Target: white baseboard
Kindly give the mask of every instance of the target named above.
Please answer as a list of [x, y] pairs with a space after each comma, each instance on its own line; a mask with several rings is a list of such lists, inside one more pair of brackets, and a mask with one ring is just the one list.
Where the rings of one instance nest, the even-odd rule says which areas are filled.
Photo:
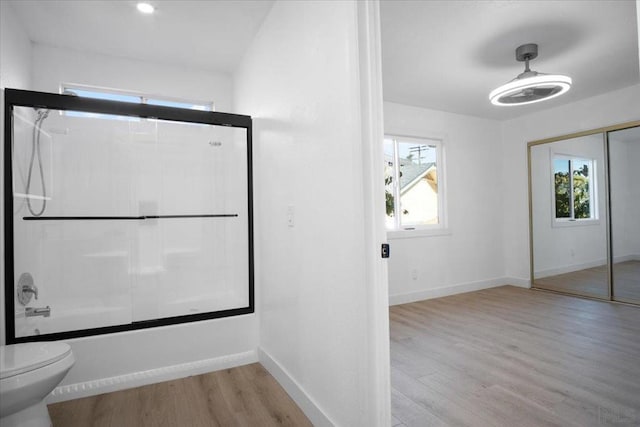
[[[535, 272], [535, 278], [543, 278], [582, 270], [602, 266], [606, 266], [607, 262], [607, 259], [601, 259], [583, 263], [567, 265], [555, 268], [548, 269]], [[614, 257], [614, 263], [617, 263], [631, 261], [636, 261], [640, 260], [640, 254], [627, 254], [629, 255], [618, 256]]]
[[305, 391], [300, 385], [287, 371], [287, 370], [262, 348], [258, 348], [259, 361], [263, 366], [277, 381], [285, 390], [307, 416], [314, 426], [319, 427], [324, 426], [331, 427], [336, 425], [311, 397]]
[[534, 272], [536, 278], [543, 278], [563, 274], [569, 273], [586, 269], [602, 266], [606, 266], [607, 262], [607, 259], [599, 259], [592, 261], [583, 263], [567, 265], [549, 269], [537, 271]]
[[640, 261], [640, 254], [630, 254], [624, 256], [614, 257], [614, 263], [617, 263], [631, 261]]
[[164, 367], [106, 378], [62, 386], [59, 386], [50, 393], [46, 400], [48, 404], [122, 390], [201, 374], [229, 368], [258, 362], [258, 357], [256, 349], [245, 352]]
[[389, 304], [390, 306], [430, 299], [453, 295], [468, 292], [491, 288], [506, 285], [511, 285], [528, 288], [530, 287], [529, 280], [527, 279], [503, 277], [492, 279], [451, 285], [409, 293], [389, 295]]
[[505, 285], [510, 285], [518, 287], [527, 288], [527, 289], [531, 288], [531, 282], [529, 278], [504, 277], [506, 278], [503, 278], [504, 284]]

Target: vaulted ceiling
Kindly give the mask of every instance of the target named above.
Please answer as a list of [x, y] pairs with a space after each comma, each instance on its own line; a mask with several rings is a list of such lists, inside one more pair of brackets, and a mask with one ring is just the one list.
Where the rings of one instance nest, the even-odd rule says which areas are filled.
[[233, 1], [229, 0], [201, 1], [149, 0], [157, 9], [153, 15], [146, 16], [136, 10], [136, 1], [91, 0], [87, 1], [69, 0], [11, 0], [11, 5], [19, 17], [32, 41], [50, 45], [137, 59], [160, 62], [168, 62], [186, 67], [233, 73], [273, 4], [273, 0], [253, 0]]
[[[639, 83], [638, 34], [635, 0], [506, 0], [426, 1], [382, 0], [381, 6], [384, 100], [410, 105], [501, 120], [515, 117]], [[272, 5], [272, 0], [246, 0], [188, 1], [160, 0], [150, 1], [158, 8], [155, 14], [145, 17], [136, 11], [136, 1], [10, 0], [11, 4], [33, 42], [106, 54], [231, 73], [235, 70]], [[538, 72], [565, 74], [573, 78], [573, 87], [568, 94], [543, 103], [513, 107], [495, 107], [488, 102], [488, 92], [522, 72], [524, 65], [515, 60], [514, 48], [525, 43], [538, 43], [540, 56], [530, 64]]]

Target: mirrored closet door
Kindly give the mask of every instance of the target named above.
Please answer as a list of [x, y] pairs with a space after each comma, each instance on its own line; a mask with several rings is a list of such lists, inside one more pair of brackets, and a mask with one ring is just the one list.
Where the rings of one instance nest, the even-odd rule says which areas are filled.
[[594, 298], [640, 304], [640, 222], [636, 219], [640, 208], [640, 189], [633, 167], [640, 164], [640, 121], [534, 142], [528, 144], [529, 175], [531, 274], [532, 287]]
[[613, 299], [624, 302], [640, 304], [640, 179], [638, 175], [640, 171], [640, 126], [623, 129], [608, 132], [608, 139], [610, 174], [611, 253], [612, 257], [611, 271], [613, 288]]

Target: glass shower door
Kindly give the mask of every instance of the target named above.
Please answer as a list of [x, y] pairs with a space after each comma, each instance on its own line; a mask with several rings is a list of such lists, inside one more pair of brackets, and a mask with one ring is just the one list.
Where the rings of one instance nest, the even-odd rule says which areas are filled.
[[118, 217], [132, 216], [132, 190], [130, 178], [136, 167], [131, 163], [129, 119], [115, 116], [85, 114], [16, 106], [14, 114], [13, 163], [13, 231], [15, 276], [19, 278], [16, 285], [15, 329], [17, 338], [84, 329], [100, 328], [132, 322], [131, 295], [131, 257], [137, 224], [131, 220], [121, 221]]
[[133, 322], [227, 310], [248, 305], [248, 231], [247, 227], [248, 209], [246, 194], [247, 184], [247, 165], [246, 130], [221, 126], [155, 121], [157, 136], [152, 146], [136, 146], [138, 163], [145, 163], [145, 173], [138, 174], [135, 185], [140, 214], [148, 218], [138, 226], [134, 255], [133, 304]]
[[5, 205], [12, 214], [5, 223], [6, 239], [5, 305], [8, 343], [50, 339], [63, 339], [253, 313], [253, 263], [251, 189], [251, 118], [246, 116], [99, 100], [81, 100], [76, 97], [6, 89], [5, 96], [8, 114], [5, 151], [8, 155], [5, 178], [12, 191], [5, 193]]

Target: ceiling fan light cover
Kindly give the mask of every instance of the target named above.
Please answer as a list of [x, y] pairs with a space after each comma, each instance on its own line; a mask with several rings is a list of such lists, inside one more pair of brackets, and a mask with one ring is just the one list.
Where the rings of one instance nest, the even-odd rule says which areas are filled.
[[562, 75], [538, 74], [531, 77], [521, 78], [517, 78], [501, 86], [494, 90], [489, 94], [489, 98], [492, 104], [498, 106], [505, 106], [524, 105], [539, 102], [557, 97], [565, 93], [571, 88], [572, 80], [570, 77]]

